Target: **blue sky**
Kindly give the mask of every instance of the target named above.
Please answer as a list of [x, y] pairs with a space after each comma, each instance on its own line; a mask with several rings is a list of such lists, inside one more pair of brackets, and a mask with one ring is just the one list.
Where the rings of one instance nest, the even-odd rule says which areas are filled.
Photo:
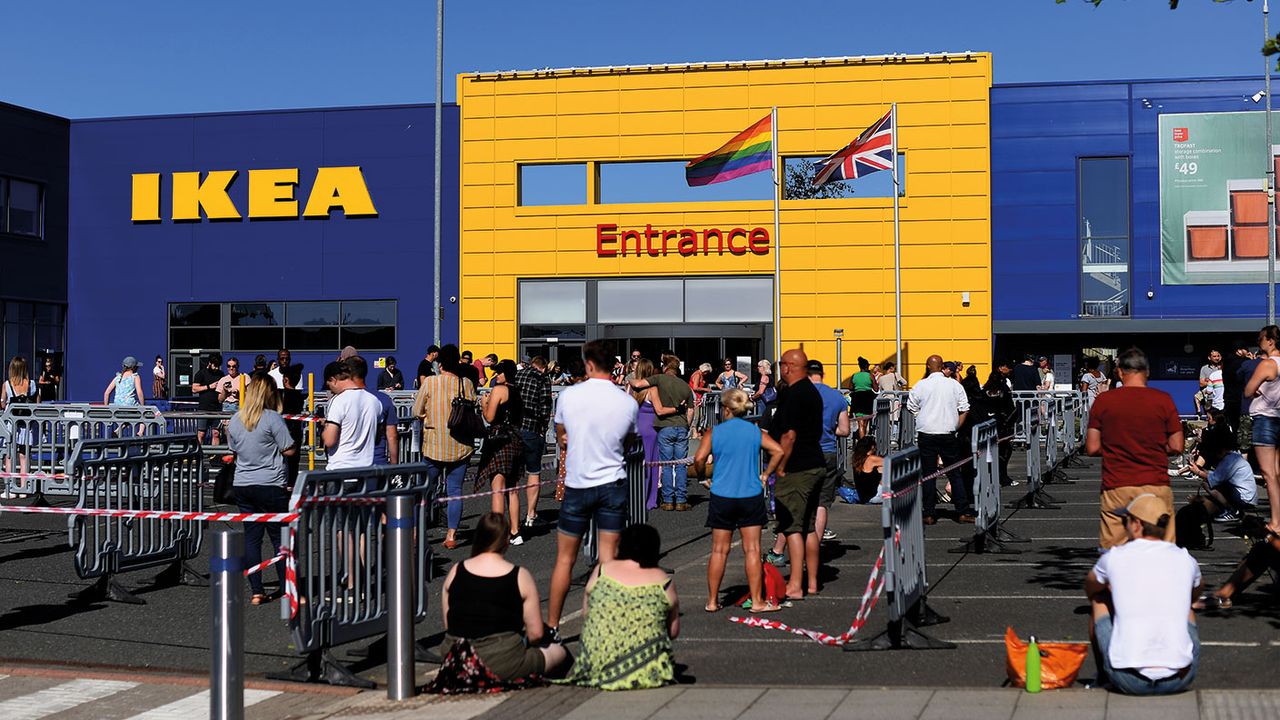
[[[788, 0], [589, 2], [574, 0], [454, 2], [446, 6], [446, 100], [454, 97], [453, 75], [463, 71], [670, 62], [978, 50], [993, 51], [996, 82], [1261, 74], [1261, 2], [1186, 0], [1173, 12], [1163, 0], [1106, 0], [1099, 9], [1082, 0], [1057, 5], [1051, 0]], [[13, 0], [0, 11], [4, 40], [0, 45], [0, 100], [70, 117], [419, 102], [434, 99], [434, 0], [197, 1]]]

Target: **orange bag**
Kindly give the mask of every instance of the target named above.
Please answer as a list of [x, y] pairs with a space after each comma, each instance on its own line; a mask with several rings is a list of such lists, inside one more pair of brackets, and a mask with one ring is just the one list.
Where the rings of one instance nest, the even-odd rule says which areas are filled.
[[[1068, 687], [1073, 684], [1090, 647], [1088, 643], [1066, 643], [1040, 642], [1042, 689], [1054, 689]], [[1020, 639], [1011, 627], [1007, 627], [1005, 637], [1006, 651], [1006, 670], [1010, 683], [1016, 687], [1026, 687], [1026, 656], [1028, 643]]]

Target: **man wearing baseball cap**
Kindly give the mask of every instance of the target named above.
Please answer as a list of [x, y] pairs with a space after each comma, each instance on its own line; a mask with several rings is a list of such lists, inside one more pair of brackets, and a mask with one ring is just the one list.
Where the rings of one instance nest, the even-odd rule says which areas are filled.
[[1124, 506], [1105, 510], [1122, 521], [1129, 541], [1104, 552], [1086, 578], [1085, 589], [1092, 606], [1091, 631], [1099, 677], [1105, 677], [1113, 689], [1131, 695], [1161, 695], [1184, 691], [1196, 677], [1201, 643], [1191, 604], [1203, 588], [1198, 562], [1185, 550], [1163, 539], [1172, 518], [1164, 499], [1144, 492]]

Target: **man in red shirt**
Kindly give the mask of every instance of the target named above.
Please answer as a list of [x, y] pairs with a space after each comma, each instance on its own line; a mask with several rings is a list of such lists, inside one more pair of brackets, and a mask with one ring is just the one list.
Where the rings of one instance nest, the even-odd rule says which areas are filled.
[[[1183, 453], [1184, 435], [1181, 422], [1171, 397], [1165, 392], [1147, 387], [1149, 368], [1147, 357], [1137, 347], [1120, 354], [1117, 363], [1123, 381], [1120, 388], [1097, 396], [1090, 412], [1085, 445], [1086, 454], [1102, 457], [1100, 544], [1104, 550], [1127, 541], [1124, 518], [1108, 513], [1109, 508], [1124, 507], [1140, 494], [1149, 493], [1163, 501], [1170, 516], [1174, 514], [1172, 493], [1168, 472], [1168, 456]], [[1165, 540], [1174, 541], [1174, 524], [1169, 522]]]

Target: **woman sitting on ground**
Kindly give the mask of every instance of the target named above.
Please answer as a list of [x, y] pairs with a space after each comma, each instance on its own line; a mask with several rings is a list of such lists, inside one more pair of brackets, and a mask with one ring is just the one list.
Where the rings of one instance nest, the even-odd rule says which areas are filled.
[[[529, 571], [506, 560], [504, 554], [509, 546], [508, 522], [504, 515], [490, 511], [478, 519], [471, 556], [451, 568], [443, 583], [442, 606], [446, 626], [445, 645], [453, 661], [446, 657], [446, 666], [433, 684], [434, 692], [451, 692], [480, 689], [485, 680], [484, 669], [501, 683], [519, 682], [552, 673], [566, 661], [567, 653], [561, 645], [553, 643], [543, 647], [535, 646], [543, 637], [543, 622], [538, 589]], [[464, 643], [482, 665], [477, 667], [459, 659], [467, 653]]]
[[[712, 551], [707, 566], [708, 600], [704, 608], [708, 613], [720, 610], [719, 593], [734, 531], [740, 532], [752, 613], [771, 612], [780, 609], [775, 603], [765, 601], [762, 596], [762, 570], [760, 548], [761, 530], [767, 519], [764, 488], [768, 478], [776, 469], [782, 457], [782, 446], [755, 425], [743, 419], [752, 406], [748, 394], [737, 388], [724, 391], [721, 400], [724, 420], [718, 425], [708, 428], [694, 457], [694, 467], [699, 476], [704, 476], [708, 457], [715, 457], [706, 526], [712, 529]], [[760, 462], [762, 448], [770, 454], [768, 466], [761, 471]]]
[[878, 454], [874, 435], [869, 435], [859, 439], [855, 444], [851, 456], [850, 465], [853, 469], [854, 485], [860, 504], [878, 504], [884, 464], [884, 457]]
[[658, 565], [660, 554], [660, 536], [654, 528], [645, 523], [626, 527], [619, 535], [616, 559], [598, 565], [588, 581], [584, 603], [585, 622], [581, 636], [581, 654], [565, 682], [607, 690], [645, 689], [662, 686], [673, 682], [672, 640], [679, 634], [679, 603], [673, 581]]

